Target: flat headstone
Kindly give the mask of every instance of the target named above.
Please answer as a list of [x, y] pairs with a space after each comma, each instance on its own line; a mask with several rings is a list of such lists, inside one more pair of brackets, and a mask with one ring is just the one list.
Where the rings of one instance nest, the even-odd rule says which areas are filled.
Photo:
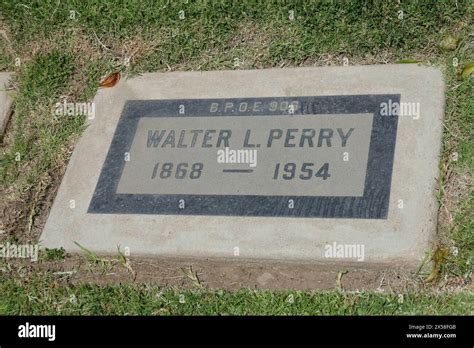
[[151, 73], [121, 82], [113, 88], [100, 90], [95, 98], [95, 115], [76, 147], [57, 195], [41, 238], [44, 247], [62, 247], [70, 251], [80, 251], [75, 242], [98, 253], [115, 254], [119, 245], [134, 255], [204, 258], [251, 259], [311, 262], [363, 261], [373, 263], [418, 264], [430, 247], [435, 230], [437, 213], [435, 190], [441, 141], [444, 98], [444, 86], [441, 73], [434, 68], [411, 65], [382, 65], [377, 66], [278, 69], [241, 71]]
[[8, 94], [7, 90], [9, 81], [12, 75], [11, 73], [5, 72], [0, 72], [0, 138], [4, 134], [6, 126], [8, 122], [8, 118], [10, 114], [12, 102], [12, 98]]

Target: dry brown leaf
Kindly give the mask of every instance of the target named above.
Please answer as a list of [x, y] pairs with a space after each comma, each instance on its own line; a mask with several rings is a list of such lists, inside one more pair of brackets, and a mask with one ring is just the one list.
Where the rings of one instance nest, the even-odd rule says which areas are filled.
[[118, 72], [116, 72], [109, 75], [104, 79], [100, 82], [100, 87], [109, 88], [114, 86], [119, 82], [120, 78], [120, 73]]

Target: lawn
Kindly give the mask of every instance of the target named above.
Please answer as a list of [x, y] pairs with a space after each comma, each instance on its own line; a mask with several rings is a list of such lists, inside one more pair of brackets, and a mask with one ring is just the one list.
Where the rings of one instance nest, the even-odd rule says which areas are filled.
[[[99, 87], [99, 80], [111, 73], [119, 71], [124, 78], [151, 71], [249, 69], [315, 66], [401, 63], [434, 65], [444, 73], [446, 84], [446, 104], [442, 153], [440, 158], [438, 243], [428, 262], [404, 293], [382, 293], [373, 291], [354, 293], [337, 290], [320, 292], [274, 292], [243, 289], [236, 292], [200, 289], [161, 288], [157, 285], [134, 284], [122, 285], [72, 284], [50, 272], [31, 267], [11, 266], [7, 260], [0, 260], [0, 313], [17, 314], [473, 314], [472, 262], [474, 254], [474, 195], [472, 190], [474, 167], [474, 105], [472, 79], [462, 68], [474, 61], [474, 4], [470, 1], [409, 1], [376, 3], [371, 1], [288, 1], [279, 5], [254, 1], [174, 2], [143, 0], [40, 1], [0, 1], [0, 71], [15, 72], [12, 91], [16, 107], [1, 144], [0, 193], [1, 229], [0, 242], [35, 243], [38, 239], [74, 146], [84, 129], [85, 119], [77, 117], [57, 117], [52, 112], [55, 104], [62, 101], [79, 102], [91, 101]], [[291, 294], [295, 301], [287, 301]]]

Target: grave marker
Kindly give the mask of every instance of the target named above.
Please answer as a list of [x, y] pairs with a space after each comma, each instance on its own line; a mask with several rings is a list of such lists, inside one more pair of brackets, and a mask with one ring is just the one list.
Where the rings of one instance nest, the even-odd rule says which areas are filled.
[[2, 137], [5, 131], [8, 122], [8, 118], [10, 114], [11, 110], [12, 100], [7, 91], [8, 84], [12, 74], [7, 72], [0, 72], [0, 137]]
[[[96, 252], [115, 253], [118, 245], [130, 248], [131, 255], [265, 259], [336, 262], [340, 261], [393, 262], [417, 264], [429, 249], [436, 222], [435, 188], [442, 127], [444, 88], [440, 73], [433, 68], [410, 65], [280, 69], [245, 71], [155, 73], [120, 82], [115, 88], [100, 90], [94, 101], [96, 113], [74, 152], [42, 235], [43, 246], [78, 251], [75, 241]], [[348, 255], [351, 246], [355, 246], [356, 253]]]

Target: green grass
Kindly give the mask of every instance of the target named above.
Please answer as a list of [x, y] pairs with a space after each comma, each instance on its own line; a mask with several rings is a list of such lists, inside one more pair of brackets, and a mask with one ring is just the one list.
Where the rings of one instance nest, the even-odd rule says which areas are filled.
[[[129, 76], [148, 71], [232, 69], [320, 65], [341, 65], [345, 56], [351, 64], [393, 63], [403, 59], [416, 60], [439, 67], [444, 72], [446, 83], [446, 110], [439, 198], [441, 203], [439, 230], [441, 251], [457, 248], [458, 254], [440, 253], [437, 278], [443, 284], [469, 283], [474, 259], [474, 196], [472, 190], [474, 167], [474, 104], [472, 78], [458, 80], [459, 68], [474, 60], [473, 28], [474, 6], [471, 1], [423, 1], [381, 2], [374, 5], [372, 1], [289, 1], [279, 4], [251, 1], [176, 2], [91, 0], [87, 1], [25, 0], [0, 2], [0, 71], [15, 71], [15, 110], [2, 150], [0, 173], [1, 189], [0, 207], [4, 206], [8, 217], [6, 238], [11, 241], [24, 242], [37, 239], [53, 196], [75, 143], [84, 129], [84, 119], [80, 117], [54, 116], [53, 106], [65, 98], [72, 102], [90, 101], [96, 93], [101, 77], [117, 70]], [[59, 307], [64, 314], [134, 313], [192, 314], [415, 314], [472, 313], [472, 295], [468, 293], [457, 294], [407, 293], [405, 301], [399, 305], [395, 294], [372, 293], [350, 294], [337, 292], [297, 293], [295, 304], [285, 303], [288, 293], [242, 291], [220, 295], [211, 291], [185, 291], [186, 304], [177, 302], [178, 290], [166, 289], [162, 301], [155, 298], [158, 289], [141, 286], [72, 286], [63, 284], [56, 287], [50, 277], [34, 282], [5, 276], [1, 283], [0, 312], [43, 314], [56, 312]], [[455, 50], [442, 50], [437, 46], [448, 34], [461, 39]], [[73, 293], [77, 294], [78, 304], [62, 303]], [[46, 257], [60, 258], [64, 255], [51, 252]], [[455, 151], [460, 155], [457, 161], [449, 160]], [[289, 21], [289, 10], [294, 10], [295, 20]], [[459, 59], [459, 67], [453, 67], [453, 58]], [[126, 57], [131, 57], [130, 65], [124, 64]], [[186, 17], [179, 19], [181, 9]]]
[[273, 292], [269, 291], [241, 290], [234, 292], [219, 290], [189, 290], [143, 285], [115, 285], [101, 286], [84, 284], [75, 286], [64, 284], [59, 286], [52, 275], [22, 282], [8, 278], [0, 279], [0, 293], [9, 295], [0, 297], [0, 314], [41, 315], [214, 315], [389, 315], [411, 315], [420, 314], [433, 315], [474, 314], [474, 293], [462, 293], [452, 294], [409, 292], [402, 294], [385, 294], [373, 292], [351, 293], [335, 291], [308, 292], [290, 291]]

